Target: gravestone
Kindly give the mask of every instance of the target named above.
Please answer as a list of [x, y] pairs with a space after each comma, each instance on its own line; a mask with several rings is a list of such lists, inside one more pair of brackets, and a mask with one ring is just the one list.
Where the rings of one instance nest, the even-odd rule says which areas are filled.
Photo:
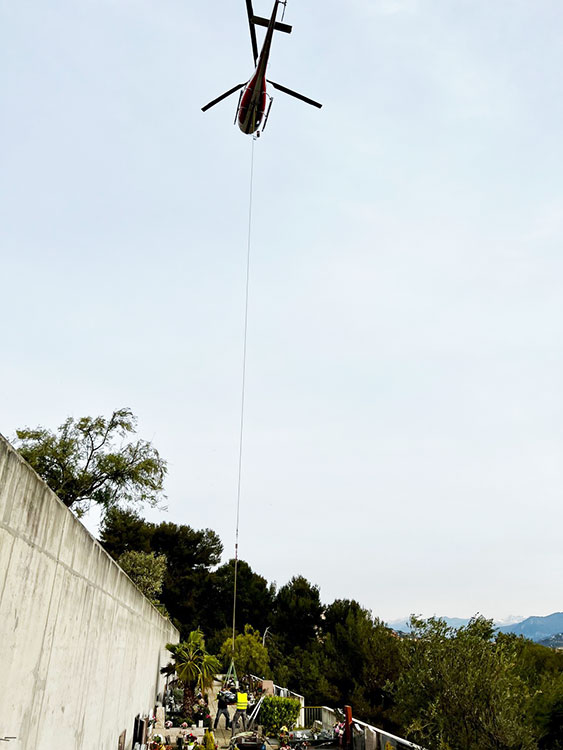
[[382, 734], [381, 737], [381, 750], [397, 750], [398, 746], [396, 741], [392, 738]]
[[365, 727], [365, 750], [379, 750], [378, 736], [376, 732], [369, 727]]
[[274, 688], [274, 684], [272, 680], [263, 680], [262, 683], [262, 688], [264, 695], [273, 696], [275, 693]]
[[156, 717], [155, 730], [157, 730], [157, 733], [161, 733], [158, 730], [164, 730], [165, 726], [164, 727], [165, 719], [165, 711], [164, 707], [160, 706], [156, 708]]

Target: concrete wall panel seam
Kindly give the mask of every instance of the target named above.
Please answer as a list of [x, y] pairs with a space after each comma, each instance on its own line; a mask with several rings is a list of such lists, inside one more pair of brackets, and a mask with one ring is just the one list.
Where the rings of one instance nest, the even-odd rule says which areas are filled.
[[[43, 549], [41, 546], [25, 535], [14, 531], [10, 526], [0, 521], [0, 527], [6, 531], [13, 537], [18, 538], [32, 548], [49, 558], [63, 568], [72, 575], [85, 581], [88, 585], [103, 591], [103, 588], [72, 568], [71, 566], [58, 560], [57, 557], [47, 550]], [[121, 606], [137, 616], [141, 616], [139, 609], [135, 609], [113, 594], [110, 594], [106, 591], [105, 593], [110, 596]], [[117, 568], [118, 575], [123, 577], [129, 584], [135, 588], [136, 592], [142, 596], [136, 586], [114, 561], [113, 561]], [[146, 600], [149, 605], [157, 616], [161, 618], [164, 617], [150, 603]], [[146, 616], [142, 618], [147, 622], [151, 622], [151, 617]], [[138, 602], [142, 612], [144, 602]]]

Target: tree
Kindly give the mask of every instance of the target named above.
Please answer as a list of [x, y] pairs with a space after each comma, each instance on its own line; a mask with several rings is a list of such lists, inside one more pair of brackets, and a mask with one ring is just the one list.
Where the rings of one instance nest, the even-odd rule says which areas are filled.
[[284, 650], [287, 654], [294, 647], [304, 648], [314, 640], [321, 625], [323, 609], [320, 599], [319, 586], [313, 585], [302, 576], [296, 576], [280, 589], [276, 597], [273, 630], [282, 641]]
[[222, 543], [216, 532], [210, 529], [196, 530], [187, 525], [179, 525], [169, 522], [164, 522], [153, 527], [150, 544], [153, 551], [165, 554], [171, 566], [178, 572], [184, 572], [194, 570], [208, 570], [219, 563], [223, 547]]
[[[246, 624], [250, 624], [262, 632], [271, 624], [271, 615], [275, 598], [275, 586], [268, 583], [264, 577], [254, 572], [248, 563], [243, 560], [238, 560], [237, 576], [236, 629], [240, 632]], [[206, 604], [208, 626], [218, 630], [228, 627], [232, 628], [234, 580], [234, 559], [231, 559], [211, 574], [211, 595]]]
[[537, 746], [531, 721], [530, 698], [528, 687], [518, 673], [515, 650], [509, 641], [495, 642], [493, 622], [477, 616], [465, 627], [454, 630], [442, 620], [432, 618], [427, 621], [412, 618], [413, 636], [406, 644], [407, 664], [396, 684], [396, 701], [409, 737], [432, 750], [448, 750], [453, 747], [468, 750], [535, 750]]
[[221, 541], [217, 534], [211, 529], [196, 530], [187, 525], [182, 525], [166, 522], [157, 525], [145, 521], [132, 511], [113, 508], [106, 514], [101, 531], [100, 540], [108, 552], [117, 560], [122, 553], [133, 550], [164, 555], [167, 561], [160, 600], [181, 632], [181, 637], [188, 637], [189, 632], [198, 627], [215, 629], [214, 611], [210, 604], [213, 599], [212, 576], [209, 569], [218, 564], [223, 549]]
[[100, 531], [100, 541], [108, 553], [116, 560], [124, 553], [130, 551], [151, 552], [151, 539], [154, 532], [154, 524], [148, 523], [133, 510], [114, 507], [108, 510], [104, 517]]
[[110, 417], [84, 417], [77, 419], [70, 417], [54, 432], [42, 427], [17, 429], [18, 451], [66, 505], [79, 516], [88, 510], [92, 502], [98, 504], [107, 510], [116, 506], [144, 503], [154, 507], [163, 495], [163, 483], [167, 470], [167, 465], [158, 452], [149, 442], [141, 440], [124, 442], [128, 436], [136, 433], [137, 419], [129, 408], [115, 410]]
[[[206, 651], [204, 637], [202, 631], [198, 629], [189, 633], [187, 640], [178, 644], [167, 644], [167, 648], [173, 656], [173, 666], [178, 678], [184, 686], [183, 711], [185, 717], [191, 716], [193, 710], [196, 689], [203, 691], [211, 685], [215, 674], [219, 672], [220, 664], [217, 658]], [[170, 666], [162, 671], [170, 671]]]
[[332, 665], [322, 642], [313, 642], [306, 648], [295, 647], [289, 656], [285, 656], [278, 647], [278, 637], [274, 634], [268, 641], [268, 649], [274, 677], [276, 683], [285, 686], [306, 697], [309, 705], [342, 705], [339, 691], [330, 680], [332, 673]]
[[166, 569], [166, 557], [163, 555], [156, 555], [153, 553], [141, 552], [130, 550], [120, 555], [118, 562], [120, 566], [144, 595], [156, 606], [160, 604], [159, 597], [162, 590], [164, 576]]
[[532, 697], [532, 714], [540, 750], [563, 750], [563, 653], [511, 633], [499, 633], [496, 642], [511, 648], [516, 655], [516, 668], [519, 674], [525, 681]]
[[250, 674], [265, 678], [269, 673], [269, 664], [268, 649], [263, 645], [260, 632], [254, 629], [251, 625], [247, 624], [244, 629], [244, 634], [238, 634], [235, 638], [234, 654], [232, 637], [226, 639], [221, 648], [221, 656], [224, 667], [228, 668], [232, 658], [234, 659], [236, 671], [239, 676]]
[[325, 677], [336, 693], [336, 703], [340, 705], [348, 703], [352, 705], [356, 713], [367, 721], [371, 721], [392, 731], [397, 729], [391, 718], [393, 700], [388, 685], [398, 678], [401, 666], [400, 643], [393, 633], [355, 600], [337, 600], [326, 608], [322, 631], [323, 649], [326, 658]]
[[539, 750], [563, 750], [563, 674], [556, 675], [544, 674], [541, 683], [541, 687], [535, 692], [533, 702], [533, 715], [539, 738]]
[[178, 525], [171, 523], [162, 523], [154, 527], [151, 539], [151, 549], [158, 554], [164, 554], [168, 560], [161, 599], [172, 616], [178, 620], [182, 638], [194, 629], [202, 627], [209, 629], [210, 625], [207, 615], [208, 609], [208, 601], [211, 595], [212, 581], [209, 568], [219, 563], [223, 545], [218, 535], [211, 529], [196, 530], [186, 525]]

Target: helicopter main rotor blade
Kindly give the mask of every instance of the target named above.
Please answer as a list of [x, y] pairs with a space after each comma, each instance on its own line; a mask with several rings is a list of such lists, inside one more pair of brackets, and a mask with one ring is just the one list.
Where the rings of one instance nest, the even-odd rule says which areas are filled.
[[247, 11], [249, 24], [249, 27], [251, 39], [254, 62], [255, 66], [258, 58], [258, 47], [255, 27], [254, 20], [254, 14], [252, 4], [252, 0], [246, 0]]
[[204, 112], [206, 111], [224, 99], [231, 95], [237, 91], [245, 85], [245, 82], [237, 85], [231, 89], [210, 102], [200, 109]]
[[277, 89], [306, 103], [321, 109], [322, 106], [323, 105], [303, 95], [273, 81], [268, 79], [268, 82], [274, 86]]

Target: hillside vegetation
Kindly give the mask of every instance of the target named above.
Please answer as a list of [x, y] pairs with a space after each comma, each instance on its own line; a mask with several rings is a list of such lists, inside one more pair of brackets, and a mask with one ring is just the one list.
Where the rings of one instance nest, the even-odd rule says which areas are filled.
[[[243, 561], [238, 562], [235, 654], [239, 673], [249, 672], [267, 677], [306, 696], [307, 705], [353, 706], [355, 716], [416, 741], [431, 750], [563, 750], [563, 654], [511, 633], [498, 632], [491, 621], [478, 616], [457, 630], [441, 619], [411, 620], [411, 634], [402, 638], [355, 600], [339, 600], [323, 605], [319, 588], [300, 575], [278, 589]], [[160, 604], [180, 630], [183, 638], [198, 627], [205, 633], [207, 646], [227, 667], [231, 652], [234, 560], [218, 566], [223, 549], [219, 536], [211, 529], [197, 530], [171, 523], [151, 524], [134, 512], [113, 508], [108, 511], [101, 533], [101, 542], [114, 558], [136, 551], [136, 571], [144, 554], [151, 571], [155, 571], [154, 558], [167, 560], [150, 591], [160, 591]], [[148, 577], [139, 570], [139, 579], [145, 587]]]

